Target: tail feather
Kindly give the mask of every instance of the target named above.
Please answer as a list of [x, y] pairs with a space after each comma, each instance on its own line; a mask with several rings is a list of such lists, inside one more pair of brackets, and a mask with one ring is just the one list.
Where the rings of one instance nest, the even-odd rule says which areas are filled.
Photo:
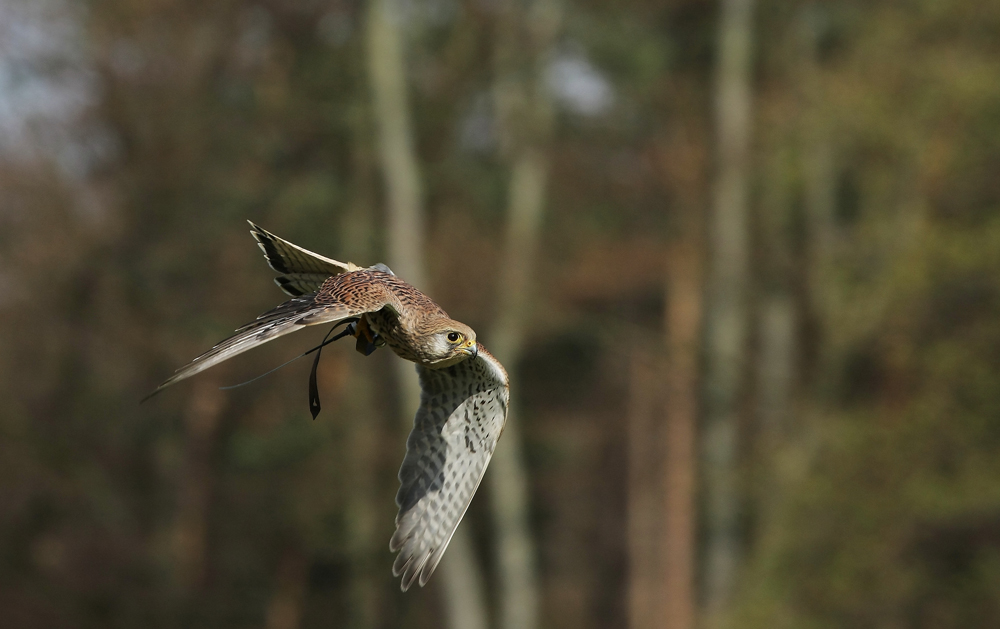
[[251, 226], [251, 233], [264, 253], [267, 260], [272, 269], [279, 273], [322, 273], [328, 276], [359, 269], [353, 263], [334, 260], [307, 250], [278, 237], [250, 221], [248, 221]]
[[238, 329], [235, 334], [219, 343], [178, 370], [154, 391], [151, 396], [169, 386], [199, 373], [226, 360], [269, 341], [307, 326], [337, 321], [350, 316], [350, 310], [343, 304], [330, 304], [316, 305], [314, 302], [315, 294], [310, 294], [289, 301], [261, 315], [254, 321]]
[[275, 277], [274, 281], [283, 292], [294, 297], [303, 295], [317, 291], [330, 276], [329, 274], [313, 273], [289, 273]]

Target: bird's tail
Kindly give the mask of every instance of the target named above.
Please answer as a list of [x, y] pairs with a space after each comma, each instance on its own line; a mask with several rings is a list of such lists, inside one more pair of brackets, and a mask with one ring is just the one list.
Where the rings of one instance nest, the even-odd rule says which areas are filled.
[[312, 252], [287, 241], [248, 221], [251, 226], [251, 233], [264, 253], [269, 266], [280, 274], [275, 279], [276, 284], [287, 294], [294, 296], [300, 296], [317, 290], [327, 278], [342, 273], [357, 270], [361, 267], [349, 262], [341, 262]]
[[306, 326], [338, 321], [351, 316], [349, 309], [343, 304], [326, 304], [316, 305], [314, 293], [295, 298], [261, 315], [254, 321], [238, 329], [235, 334], [219, 343], [178, 370], [158, 387], [149, 397], [169, 386], [203, 371], [219, 363], [259, 345]]

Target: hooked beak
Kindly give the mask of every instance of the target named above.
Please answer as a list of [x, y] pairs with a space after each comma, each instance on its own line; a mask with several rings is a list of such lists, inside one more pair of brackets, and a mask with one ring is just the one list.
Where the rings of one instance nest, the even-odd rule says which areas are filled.
[[478, 344], [474, 341], [468, 341], [462, 348], [463, 351], [474, 358], [478, 356]]

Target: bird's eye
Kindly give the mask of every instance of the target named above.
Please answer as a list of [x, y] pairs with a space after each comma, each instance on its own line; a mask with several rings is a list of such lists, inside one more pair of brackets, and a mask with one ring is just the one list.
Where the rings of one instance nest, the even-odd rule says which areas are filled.
[[458, 343], [462, 339], [462, 335], [457, 332], [450, 332], [447, 336], [448, 341], [452, 343]]

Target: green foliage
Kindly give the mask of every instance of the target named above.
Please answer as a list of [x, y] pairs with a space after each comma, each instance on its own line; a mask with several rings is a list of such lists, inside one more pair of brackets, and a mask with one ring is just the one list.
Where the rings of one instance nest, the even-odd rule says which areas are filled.
[[798, 462], [776, 477], [786, 497], [764, 529], [747, 572], [744, 603], [734, 620], [739, 626], [932, 628], [988, 626], [1000, 613], [993, 591], [1000, 579], [997, 558], [1000, 541], [1000, 463], [995, 455], [1000, 444], [1000, 327], [1000, 199], [987, 165], [994, 160], [996, 124], [996, 82], [986, 78], [1000, 69], [1000, 59], [979, 49], [967, 33], [977, 31], [976, 21], [996, 19], [995, 10], [973, 18], [957, 8], [927, 2], [916, 15], [890, 6], [854, 15], [866, 25], [844, 31], [840, 57], [825, 72], [832, 129], [844, 128], [836, 142], [851, 149], [855, 161], [847, 166], [858, 189], [858, 218], [844, 225], [830, 282], [844, 300], [829, 305], [829, 362], [815, 385], [826, 392], [808, 424], [811, 437], [792, 440], [779, 455]]

